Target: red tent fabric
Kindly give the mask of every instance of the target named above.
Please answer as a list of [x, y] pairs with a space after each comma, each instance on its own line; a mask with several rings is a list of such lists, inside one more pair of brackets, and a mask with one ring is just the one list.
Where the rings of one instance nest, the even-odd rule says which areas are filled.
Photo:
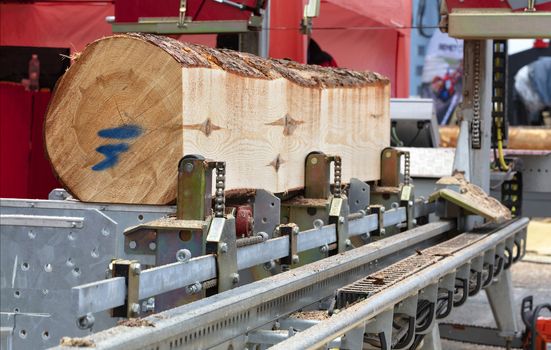
[[314, 20], [313, 32], [312, 36], [324, 50], [334, 57], [339, 66], [359, 70], [369, 70], [378, 72], [386, 76], [391, 80], [393, 96], [405, 97], [409, 96], [408, 85], [411, 8], [410, 1], [404, 0], [370, 1], [368, 7], [364, 0], [326, 0], [321, 2], [320, 17]]
[[112, 34], [111, 26], [105, 21], [105, 17], [114, 15], [114, 6], [111, 1], [82, 2], [44, 2], [15, 4], [11, 3], [5, 4], [0, 4], [0, 45], [15, 46], [26, 46], [70, 48], [72, 52], [77, 51], [82, 51], [86, 44], [99, 38]]

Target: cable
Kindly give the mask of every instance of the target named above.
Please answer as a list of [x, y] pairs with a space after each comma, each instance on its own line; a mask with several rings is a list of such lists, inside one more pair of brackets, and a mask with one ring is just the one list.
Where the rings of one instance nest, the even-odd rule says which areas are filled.
[[199, 6], [197, 10], [192, 18], [192, 20], [196, 20], [197, 17], [201, 11], [206, 1], [207, 0], [202, 0], [202, 1]]
[[499, 164], [501, 168], [501, 170], [505, 171], [509, 169], [509, 167], [506, 162], [504, 158], [503, 147], [503, 139], [501, 129], [500, 127], [497, 127], [497, 136], [498, 154]]
[[397, 135], [396, 128], [395, 126], [392, 126], [391, 131], [391, 138], [393, 142], [394, 142], [396, 146], [400, 147], [404, 146], [404, 144], [399, 138]]

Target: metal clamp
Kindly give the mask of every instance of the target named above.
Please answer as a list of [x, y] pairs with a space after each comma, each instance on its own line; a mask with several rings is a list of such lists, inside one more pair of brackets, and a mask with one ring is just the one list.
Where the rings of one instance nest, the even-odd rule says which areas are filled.
[[377, 215], [378, 223], [378, 229], [372, 232], [371, 233], [372, 236], [384, 236], [385, 234], [384, 221], [384, 215], [385, 209], [383, 205], [372, 205], [368, 207], [368, 214], [375, 214]]
[[333, 196], [337, 198], [341, 198], [342, 188], [342, 184], [341, 180], [342, 170], [341, 157], [327, 155], [321, 152], [312, 152], [307, 155], [305, 163], [305, 191], [304, 196], [307, 198], [327, 199], [331, 195], [330, 186], [330, 166], [331, 162], [334, 162], [334, 187]]
[[279, 232], [279, 236], [287, 236], [289, 240], [289, 252], [288, 256], [281, 258], [280, 261], [282, 265], [286, 265], [292, 267], [300, 263], [297, 246], [298, 237], [299, 231], [299, 227], [294, 224], [284, 224], [286, 225], [281, 225], [275, 230]]
[[115, 259], [111, 263], [110, 268], [112, 273], [112, 277], [124, 277], [125, 281], [127, 294], [126, 295], [125, 304], [111, 310], [111, 317], [125, 317], [130, 318], [139, 316], [141, 309], [139, 302], [139, 291], [141, 268], [140, 263], [136, 260]]
[[237, 249], [235, 229], [235, 219], [232, 214], [225, 217], [214, 217], [211, 222], [206, 239], [206, 250], [207, 254], [216, 254], [217, 276], [217, 289], [218, 293], [234, 288], [239, 282], [239, 277], [237, 265]]
[[334, 197], [331, 201], [329, 213], [329, 224], [336, 224], [337, 242], [337, 252], [341, 253], [353, 246], [349, 238], [348, 233], [348, 217], [349, 211], [348, 202], [345, 195], [342, 197]]
[[398, 150], [389, 146], [383, 150], [381, 154], [381, 175], [380, 186], [389, 187], [399, 187], [401, 182], [400, 179], [400, 157], [404, 155], [404, 185], [410, 185], [411, 181], [410, 176], [410, 157], [409, 152]]

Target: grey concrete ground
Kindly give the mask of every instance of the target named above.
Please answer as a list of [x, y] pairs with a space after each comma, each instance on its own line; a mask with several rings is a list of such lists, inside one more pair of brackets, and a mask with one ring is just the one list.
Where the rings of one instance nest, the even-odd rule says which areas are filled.
[[[533, 259], [541, 262], [536, 263], [532, 262], [532, 258], [528, 256], [526, 261], [521, 261], [512, 266], [512, 275], [516, 305], [518, 312], [517, 316], [520, 324], [522, 324], [520, 317], [520, 303], [523, 298], [530, 295], [534, 297], [534, 305], [551, 302], [551, 264], [548, 259], [538, 259], [536, 255]], [[456, 310], [445, 322], [450, 323], [471, 324], [489, 327], [496, 327], [485, 292], [482, 292], [474, 297], [470, 298], [468, 302], [462, 307]], [[464, 343], [442, 340], [442, 348], [445, 350], [465, 350], [469, 349], [484, 350], [497, 349], [494, 347], [482, 346]]]

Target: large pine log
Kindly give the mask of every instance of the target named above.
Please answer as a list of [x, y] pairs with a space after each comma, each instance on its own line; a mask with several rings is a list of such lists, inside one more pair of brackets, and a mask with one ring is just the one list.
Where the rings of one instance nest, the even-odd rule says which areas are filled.
[[91, 43], [59, 81], [47, 113], [45, 128], [46, 149], [55, 172], [68, 191], [83, 201], [123, 203], [164, 204], [174, 200], [176, 193], [177, 162], [184, 154], [200, 154], [210, 159], [227, 161], [226, 189], [262, 188], [277, 193], [303, 187], [304, 156], [316, 150], [339, 155], [343, 158], [343, 181], [355, 177], [368, 181], [380, 177], [380, 151], [389, 144], [389, 107], [390, 85], [387, 79], [375, 73], [308, 66], [281, 60], [269, 60], [247, 54], [183, 43], [169, 38], [151, 35], [134, 34], [112, 36]]

